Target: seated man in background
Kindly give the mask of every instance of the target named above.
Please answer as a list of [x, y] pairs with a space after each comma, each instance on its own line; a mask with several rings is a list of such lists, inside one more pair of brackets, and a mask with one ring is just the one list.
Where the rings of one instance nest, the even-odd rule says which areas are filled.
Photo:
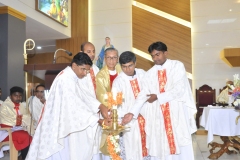
[[[14, 127], [13, 130], [16, 130], [12, 132], [12, 139], [16, 150], [21, 151], [22, 158], [23, 160], [25, 159], [28, 152], [29, 146], [31, 142], [32, 138], [28, 133], [29, 132], [24, 131], [22, 127], [19, 126], [24, 126], [30, 128], [30, 117], [25, 107], [20, 103], [22, 101], [23, 91], [24, 93], [23, 88], [15, 86], [17, 87], [12, 87], [10, 90], [10, 95], [3, 103], [0, 108], [0, 124], [1, 128], [10, 128]], [[8, 141], [9, 137], [8, 136], [2, 141]]]
[[232, 102], [231, 97], [232, 91], [230, 87], [229, 86], [229, 85], [233, 85], [233, 82], [231, 81], [227, 81], [226, 84], [227, 88], [226, 86], [226, 89], [222, 90], [222, 91], [217, 97], [217, 101], [216, 99], [217, 103], [225, 104], [232, 103], [231, 100]]
[[35, 89], [35, 96], [31, 97], [29, 101], [29, 110], [32, 116], [34, 127], [34, 129], [36, 129], [38, 122], [41, 112], [42, 109], [46, 100], [45, 99], [44, 93], [45, 87], [44, 85], [40, 84], [41, 85], [37, 85]]

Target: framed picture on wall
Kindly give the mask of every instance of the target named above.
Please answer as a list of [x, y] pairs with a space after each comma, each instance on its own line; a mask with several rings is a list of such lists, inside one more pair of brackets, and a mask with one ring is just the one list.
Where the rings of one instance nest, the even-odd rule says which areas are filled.
[[36, 10], [51, 18], [56, 21], [66, 26], [68, 26], [68, 5], [70, 0], [35, 0], [36, 2]]

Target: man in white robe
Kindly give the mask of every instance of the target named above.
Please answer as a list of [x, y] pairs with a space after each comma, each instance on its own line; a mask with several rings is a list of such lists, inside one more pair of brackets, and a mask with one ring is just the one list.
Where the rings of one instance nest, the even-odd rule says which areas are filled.
[[40, 121], [37, 128], [31, 145], [28, 153], [27, 160], [40, 160], [44, 159], [51, 160], [91, 160], [93, 156], [93, 150], [95, 135], [99, 118], [98, 114], [99, 110], [104, 117], [108, 119], [108, 112], [107, 108], [91, 97], [90, 93], [80, 89], [79, 85], [83, 85], [78, 80], [86, 76], [90, 69], [92, 62], [88, 55], [81, 52], [75, 55], [70, 66], [61, 71], [55, 79], [50, 89], [49, 95], [45, 105], [43, 113], [40, 117]]
[[[123, 118], [125, 114], [129, 113], [134, 104], [135, 100], [135, 99], [142, 88], [141, 81], [142, 77], [144, 76], [145, 72], [144, 70], [135, 68], [136, 64], [136, 57], [133, 52], [128, 51], [121, 53], [119, 60], [121, 67], [123, 72], [120, 73], [114, 81], [113, 83], [112, 90], [116, 91], [117, 92], [122, 92], [124, 96], [124, 100], [121, 106], [118, 107], [118, 116], [119, 118]], [[141, 160], [149, 154], [147, 154], [146, 143], [146, 136], [144, 127], [145, 123], [145, 122], [144, 118], [140, 115], [139, 115], [137, 120], [133, 119], [127, 126], [131, 128], [123, 132], [123, 141], [125, 148], [125, 154], [126, 160]]]
[[[174, 60], [167, 59], [167, 46], [161, 42], [155, 42], [149, 46], [148, 50], [155, 64], [150, 70], [148, 70], [142, 80], [143, 89], [139, 94], [134, 105], [129, 113], [123, 118], [123, 124], [128, 123], [133, 117], [136, 118], [142, 107], [141, 113], [144, 117], [146, 121], [145, 132], [146, 130], [146, 145], [152, 160], [194, 160], [191, 134], [197, 130], [195, 122], [194, 115], [197, 111], [194, 102], [184, 66], [181, 62]], [[145, 106], [141, 106], [145, 103]]]
[[46, 100], [45, 99], [44, 94], [45, 86], [41, 84], [35, 87], [35, 96], [31, 96], [29, 100], [29, 110], [31, 114], [34, 126], [34, 129], [38, 128], [37, 127], [38, 121], [43, 107]]

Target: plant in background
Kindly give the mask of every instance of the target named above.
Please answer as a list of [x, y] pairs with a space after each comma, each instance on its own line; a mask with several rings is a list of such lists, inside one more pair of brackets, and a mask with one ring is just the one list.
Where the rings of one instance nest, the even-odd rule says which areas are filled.
[[235, 101], [233, 102], [234, 106], [236, 106], [240, 105], [240, 83], [239, 74], [234, 74], [233, 76], [234, 78], [234, 82], [233, 80], [234, 85], [229, 85], [229, 87], [233, 90], [232, 95], [233, 96]]

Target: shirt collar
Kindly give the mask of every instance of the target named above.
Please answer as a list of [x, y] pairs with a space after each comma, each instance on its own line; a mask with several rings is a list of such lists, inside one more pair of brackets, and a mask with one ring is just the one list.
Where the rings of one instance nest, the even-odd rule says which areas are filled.
[[123, 72], [122, 71], [123, 76], [129, 80], [132, 80], [137, 78], [137, 73], [135, 69], [134, 71], [134, 75], [133, 76], [129, 76], [127, 75]]
[[109, 70], [109, 74], [112, 75], [116, 75], [117, 71], [116, 73], [116, 70], [112, 71], [113, 70]]
[[168, 59], [166, 59], [165, 63], [162, 65], [155, 65], [157, 69], [157, 70], [161, 70], [166, 69], [169, 65], [170, 64]]

